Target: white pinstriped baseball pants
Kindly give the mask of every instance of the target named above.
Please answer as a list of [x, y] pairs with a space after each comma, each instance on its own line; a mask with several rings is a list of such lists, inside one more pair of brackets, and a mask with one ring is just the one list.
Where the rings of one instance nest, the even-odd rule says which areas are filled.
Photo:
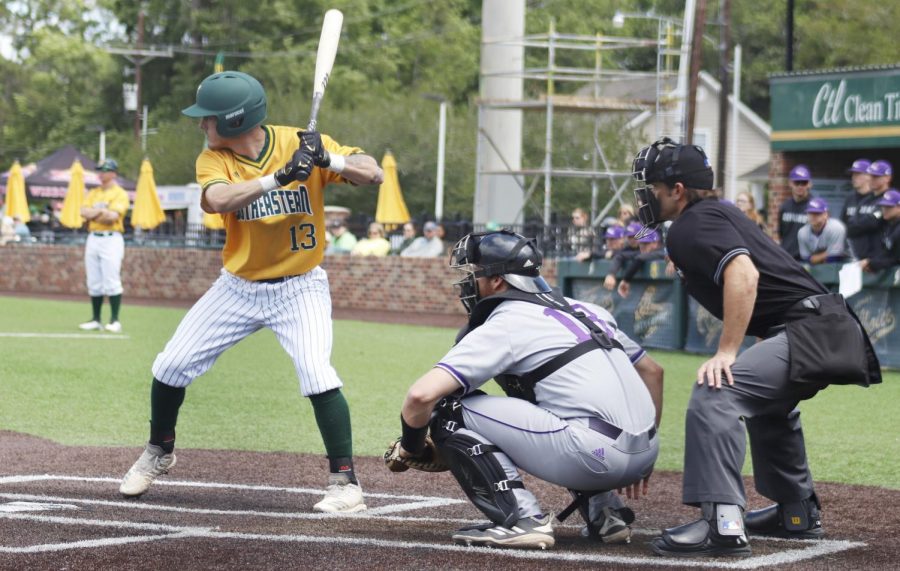
[[248, 281], [223, 270], [214, 284], [187, 313], [164, 349], [156, 358], [152, 368], [155, 378], [169, 386], [184, 387], [209, 370], [220, 355], [241, 340], [264, 327], [271, 329], [294, 363], [303, 397], [318, 394], [343, 386], [330, 361], [332, 340], [331, 300], [326, 272], [319, 266], [307, 273], [279, 283], [267, 283]]

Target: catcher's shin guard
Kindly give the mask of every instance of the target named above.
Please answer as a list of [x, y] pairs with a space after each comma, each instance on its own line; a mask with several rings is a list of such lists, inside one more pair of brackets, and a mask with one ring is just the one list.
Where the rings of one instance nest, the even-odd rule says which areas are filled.
[[487, 444], [468, 434], [453, 433], [442, 441], [438, 446], [444, 460], [471, 502], [495, 524], [508, 528], [516, 524], [519, 519], [518, 504], [512, 488], [524, 488], [521, 481], [509, 480], [504, 469], [494, 455], [499, 449], [491, 444]]

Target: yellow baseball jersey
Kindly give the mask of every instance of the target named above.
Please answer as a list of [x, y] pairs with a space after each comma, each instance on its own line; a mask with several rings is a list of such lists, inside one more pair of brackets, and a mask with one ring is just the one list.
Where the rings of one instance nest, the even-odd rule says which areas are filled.
[[[296, 181], [284, 187], [266, 192], [252, 203], [236, 211], [222, 215], [225, 224], [226, 238], [223, 254], [223, 264], [227, 271], [248, 280], [259, 280], [306, 273], [320, 264], [323, 258], [325, 247], [324, 187], [330, 183], [348, 183], [345, 178], [327, 169], [314, 168], [309, 178], [301, 183]], [[262, 125], [266, 138], [260, 156], [253, 158], [240, 155], [228, 149], [205, 149], [196, 160], [197, 180], [204, 192], [211, 186], [219, 183], [230, 184], [255, 179], [275, 172], [287, 163], [300, 144], [295, 127]], [[343, 146], [323, 133], [322, 141], [326, 150], [333, 154], [349, 155], [363, 152], [360, 148]]]
[[126, 212], [129, 208], [130, 202], [126, 191], [114, 182], [109, 188], [97, 187], [89, 191], [85, 201], [84, 205], [91, 208], [105, 208], [119, 213], [119, 217], [113, 224], [103, 223], [95, 220], [89, 221], [88, 227], [88, 231], [109, 231], [124, 232], [124, 220]]

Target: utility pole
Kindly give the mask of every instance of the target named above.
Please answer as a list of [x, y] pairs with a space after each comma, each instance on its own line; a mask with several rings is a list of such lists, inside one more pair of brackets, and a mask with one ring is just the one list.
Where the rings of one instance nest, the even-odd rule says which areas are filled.
[[793, 71], [794, 47], [794, 0], [787, 0], [786, 29], [786, 41], [787, 45], [786, 58], [786, 71], [790, 72]]
[[692, 144], [696, 112], [696, 96], [699, 74], [702, 62], [703, 38], [705, 26], [707, 0], [697, 0], [697, 4], [694, 23], [693, 36], [691, 43], [691, 50], [690, 67], [688, 77], [688, 97], [685, 126], [685, 144]]
[[122, 55], [134, 65], [135, 69], [136, 99], [136, 105], [134, 123], [134, 132], [135, 140], [140, 142], [141, 138], [142, 100], [142, 65], [157, 57], [174, 57], [171, 48], [164, 50], [143, 49], [144, 31], [144, 2], [141, 2], [138, 14], [137, 33], [136, 44], [134, 48], [121, 48], [107, 47], [104, 51]]
[[[729, 68], [730, 64], [729, 58], [731, 49], [730, 18], [730, 0], [720, 0], [719, 20], [720, 32], [720, 39], [718, 48], [720, 93], [719, 102], [719, 123], [717, 147], [716, 174], [716, 187], [724, 192], [726, 178], [726, 164], [728, 125]], [[736, 101], [731, 111], [737, 113]]]

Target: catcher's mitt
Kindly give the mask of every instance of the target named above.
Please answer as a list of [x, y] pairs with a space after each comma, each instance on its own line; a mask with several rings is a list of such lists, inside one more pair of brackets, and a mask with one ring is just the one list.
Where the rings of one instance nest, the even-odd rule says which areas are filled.
[[399, 438], [390, 444], [383, 456], [386, 465], [389, 470], [393, 472], [403, 472], [411, 468], [417, 470], [427, 472], [441, 472], [450, 469], [443, 460], [434, 443], [430, 437], [426, 437], [425, 443], [425, 447], [421, 454], [414, 457], [400, 457], [400, 451], [401, 447]]

